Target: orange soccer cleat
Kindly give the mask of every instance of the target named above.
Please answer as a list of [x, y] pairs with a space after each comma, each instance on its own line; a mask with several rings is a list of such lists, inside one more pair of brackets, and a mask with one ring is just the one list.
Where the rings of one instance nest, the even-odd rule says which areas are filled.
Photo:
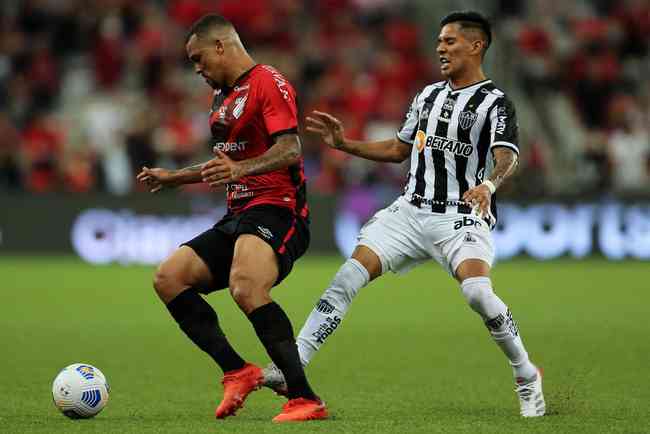
[[263, 373], [261, 368], [247, 362], [244, 367], [240, 369], [226, 372], [222, 380], [224, 388], [224, 396], [215, 413], [216, 419], [222, 419], [228, 416], [234, 415], [238, 409], [242, 408], [246, 398], [251, 392], [260, 388], [263, 381]]
[[273, 419], [273, 422], [295, 422], [313, 420], [325, 419], [329, 417], [325, 404], [321, 401], [302, 398], [290, 399], [284, 406], [281, 413]]

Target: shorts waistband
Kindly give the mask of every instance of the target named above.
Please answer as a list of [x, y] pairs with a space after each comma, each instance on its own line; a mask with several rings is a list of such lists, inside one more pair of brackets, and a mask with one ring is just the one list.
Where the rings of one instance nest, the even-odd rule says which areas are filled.
[[467, 202], [456, 200], [446, 200], [444, 201], [420, 197], [416, 197], [413, 195], [410, 201], [405, 195], [404, 199], [412, 205], [420, 208], [424, 205], [431, 208], [431, 211], [437, 213], [446, 213], [448, 208], [452, 207], [455, 208], [454, 212], [462, 214], [471, 214], [471, 205]]

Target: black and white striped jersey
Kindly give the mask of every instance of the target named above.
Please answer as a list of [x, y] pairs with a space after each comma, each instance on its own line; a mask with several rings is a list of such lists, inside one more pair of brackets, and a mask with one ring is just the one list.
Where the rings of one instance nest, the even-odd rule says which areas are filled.
[[[457, 212], [466, 214], [471, 211], [466, 204], [456, 204], [467, 190], [481, 183], [490, 172], [493, 166], [492, 158], [488, 158], [488, 151], [495, 147], [504, 146], [518, 153], [518, 126], [513, 103], [489, 80], [485, 80], [466, 87], [453, 90], [445, 81], [426, 86], [413, 100], [404, 122], [397, 134], [398, 139], [412, 146], [410, 171], [404, 195], [411, 203], [419, 207], [430, 207], [435, 212]], [[495, 197], [492, 198], [492, 211], [496, 217]]]

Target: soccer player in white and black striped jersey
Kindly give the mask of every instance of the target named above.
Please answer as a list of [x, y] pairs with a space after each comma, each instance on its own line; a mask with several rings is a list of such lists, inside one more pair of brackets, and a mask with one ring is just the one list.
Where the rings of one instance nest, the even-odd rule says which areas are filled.
[[[483, 74], [482, 61], [491, 42], [491, 30], [488, 21], [477, 12], [455, 12], [442, 19], [437, 45], [441, 71], [446, 80], [427, 86], [415, 96], [402, 126], [392, 139], [371, 142], [346, 139], [342, 123], [330, 114], [318, 112], [307, 118], [309, 131], [319, 134], [329, 146], [369, 160], [401, 163], [410, 156], [411, 167], [404, 194], [388, 207], [378, 212], [361, 230], [357, 247], [340, 269], [308, 318], [297, 339], [301, 362], [308, 364], [325, 340], [336, 330], [360, 288], [387, 271], [403, 272], [428, 259], [435, 259], [459, 282], [462, 293], [471, 308], [480, 315], [495, 342], [504, 352], [512, 367], [522, 416], [531, 417], [544, 415], [545, 409], [540, 370], [529, 360], [516, 324], [506, 304], [494, 293], [489, 275], [494, 256], [493, 240], [490, 231], [496, 219], [495, 192], [517, 167], [518, 152], [517, 122], [513, 103]], [[283, 383], [280, 373], [271, 364], [265, 371], [266, 385], [280, 391]]]

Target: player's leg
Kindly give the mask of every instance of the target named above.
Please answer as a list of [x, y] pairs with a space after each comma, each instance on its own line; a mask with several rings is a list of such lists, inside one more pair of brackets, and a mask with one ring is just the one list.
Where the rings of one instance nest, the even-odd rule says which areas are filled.
[[270, 290], [278, 279], [280, 272], [276, 253], [268, 243], [255, 235], [241, 234], [236, 241], [230, 277], [230, 290], [234, 299], [242, 310], [248, 317], [272, 361], [283, 373], [287, 383], [289, 398], [294, 410], [306, 413], [304, 419], [323, 418], [327, 416], [324, 405], [310, 387], [299, 359], [291, 322], [282, 308], [270, 298]]
[[481, 316], [494, 340], [502, 350], [509, 360], [515, 376], [521, 378], [535, 377], [537, 371], [535, 366], [530, 361], [527, 352], [519, 335], [518, 328], [508, 307], [493, 290], [489, 274], [491, 269], [487, 263], [479, 259], [467, 259], [458, 266], [455, 275], [461, 286], [462, 292], [470, 307]]
[[545, 403], [542, 391], [541, 380], [541, 374], [531, 361], [525, 348], [517, 326], [507, 305], [494, 293], [489, 275], [491, 266], [483, 259], [470, 258], [462, 261], [455, 269], [455, 276], [461, 285], [462, 292], [470, 307], [481, 316], [493, 339], [507, 357], [512, 367], [521, 409], [522, 416], [529, 417], [540, 416], [545, 413]]
[[429, 255], [416, 240], [417, 229], [411, 225], [416, 208], [400, 198], [388, 207], [381, 210], [364, 225], [359, 234], [359, 242], [352, 255], [340, 268], [308, 317], [297, 338], [297, 343], [302, 364], [306, 366], [329, 337], [337, 330], [359, 290], [386, 271], [400, 272], [409, 269], [420, 261], [428, 259]]
[[[185, 334], [201, 349], [209, 355], [220, 367], [225, 372], [244, 367], [244, 361], [230, 345], [220, 327], [217, 314], [199, 293], [200, 289], [211, 286], [213, 281], [212, 275], [205, 263], [192, 248], [185, 245], [178, 249], [158, 267], [154, 280], [154, 287], [158, 295]], [[210, 237], [210, 235], [203, 234], [195, 239]]]
[[296, 341], [302, 365], [306, 366], [324, 343], [327, 338], [335, 332], [341, 323], [358, 291], [382, 273], [381, 261], [375, 252], [363, 245], [358, 245], [351, 256], [339, 269], [328, 287], [321, 296], [316, 306], [309, 315], [300, 331]]

